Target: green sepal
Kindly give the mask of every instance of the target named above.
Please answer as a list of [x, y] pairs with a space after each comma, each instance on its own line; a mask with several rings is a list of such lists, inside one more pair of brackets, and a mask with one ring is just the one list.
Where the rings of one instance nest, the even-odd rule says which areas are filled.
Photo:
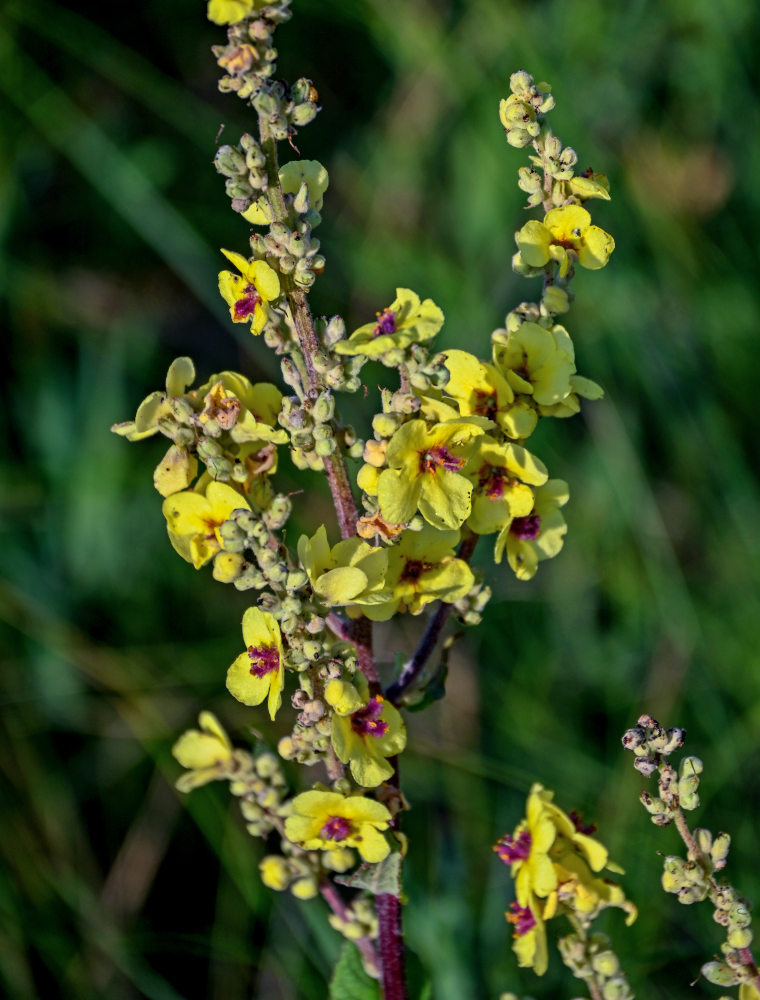
[[386, 894], [401, 898], [401, 853], [394, 852], [382, 861], [376, 864], [363, 864], [351, 875], [335, 877], [334, 881], [353, 889], [363, 889], [375, 895]]

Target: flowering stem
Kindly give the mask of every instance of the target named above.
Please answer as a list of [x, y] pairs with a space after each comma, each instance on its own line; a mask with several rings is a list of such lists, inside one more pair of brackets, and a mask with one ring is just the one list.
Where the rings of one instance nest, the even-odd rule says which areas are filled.
[[574, 928], [576, 936], [581, 943], [585, 952], [586, 966], [582, 971], [573, 969], [573, 965], [569, 965], [575, 976], [582, 978], [587, 985], [591, 1000], [604, 1000], [603, 990], [597, 979], [592, 966], [588, 945], [589, 946], [588, 927], [574, 915], [568, 914], [568, 919]]
[[[690, 829], [681, 807], [677, 806], [673, 814], [673, 822], [687, 849], [688, 856], [699, 862], [704, 856], [697, 843]], [[749, 973], [754, 986], [760, 993], [760, 971], [750, 947], [739, 949], [745, 968]], [[707, 880], [710, 890], [709, 894], [712, 899], [720, 892], [720, 886], [712, 875], [708, 875]]]
[[399, 898], [391, 894], [380, 894], [375, 898], [379, 925], [379, 937], [378, 941], [382, 983], [384, 1000], [408, 1000], [408, 990], [406, 985], [404, 965], [404, 947], [401, 926], [401, 906]]
[[[398, 705], [406, 692], [418, 677], [435, 648], [439, 638], [452, 610], [452, 605], [441, 602], [430, 620], [413, 655], [404, 666], [399, 676], [387, 689], [386, 696], [392, 704]], [[479, 538], [474, 533], [464, 537], [456, 557], [469, 563]]]
[[[338, 918], [346, 919], [347, 908], [332, 882], [326, 881], [320, 885], [320, 893]], [[363, 958], [366, 966], [370, 969], [378, 970], [378, 959], [376, 950], [370, 938], [362, 937], [354, 941]]]

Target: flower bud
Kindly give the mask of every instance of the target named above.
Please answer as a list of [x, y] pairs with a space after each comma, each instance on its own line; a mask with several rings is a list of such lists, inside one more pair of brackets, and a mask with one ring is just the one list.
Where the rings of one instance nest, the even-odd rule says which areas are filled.
[[602, 988], [602, 995], [605, 1000], [629, 1000], [632, 996], [629, 985], [624, 977], [621, 976], [612, 978], [605, 982]]
[[750, 925], [751, 921], [751, 915], [749, 906], [745, 900], [737, 900], [731, 907], [728, 912], [730, 923], [738, 927], [746, 927]]
[[241, 812], [244, 818], [249, 821], [255, 821], [259, 819], [263, 816], [263, 811], [260, 805], [247, 799], [242, 799], [240, 803]]
[[335, 411], [335, 403], [334, 398], [331, 393], [323, 392], [317, 398], [312, 408], [312, 417], [318, 423], [327, 423], [333, 419]]
[[619, 969], [619, 961], [614, 952], [609, 950], [598, 953], [592, 957], [592, 968], [598, 973], [604, 977], [609, 978], [615, 975]]
[[648, 757], [638, 756], [634, 761], [634, 766], [644, 777], [648, 777], [656, 770], [657, 766], [656, 761]]
[[279, 770], [279, 762], [274, 754], [270, 752], [265, 752], [256, 757], [254, 762], [256, 771], [260, 778], [267, 779], [273, 777]]
[[725, 986], [734, 986], [741, 982], [741, 975], [727, 964], [722, 962], [715, 961], [706, 963], [702, 966], [701, 971], [702, 975], [710, 982], [716, 985]]
[[730, 835], [724, 832], [720, 832], [714, 839], [710, 852], [710, 856], [715, 870], [718, 871], [724, 868], [726, 864], [731, 840]]
[[623, 734], [622, 741], [623, 747], [628, 750], [633, 750], [644, 742], [646, 738], [645, 730], [638, 726], [628, 730]]
[[313, 876], [309, 876], [297, 880], [291, 884], [290, 889], [291, 894], [297, 898], [303, 900], [313, 899], [318, 893], [318, 886], [316, 880]]
[[511, 92], [517, 95], [529, 90], [533, 86], [534, 78], [530, 73], [521, 70], [510, 75], [509, 85]]
[[246, 174], [246, 160], [239, 150], [229, 145], [222, 145], [217, 151], [214, 158], [214, 166], [218, 173], [230, 178]]
[[262, 882], [267, 887], [276, 891], [284, 891], [288, 886], [291, 876], [290, 867], [287, 860], [283, 857], [275, 855], [270, 855], [264, 857], [259, 864], [259, 869]]
[[729, 929], [727, 936], [727, 942], [734, 948], [741, 949], [749, 947], [753, 939], [753, 934], [750, 927], [733, 927]]

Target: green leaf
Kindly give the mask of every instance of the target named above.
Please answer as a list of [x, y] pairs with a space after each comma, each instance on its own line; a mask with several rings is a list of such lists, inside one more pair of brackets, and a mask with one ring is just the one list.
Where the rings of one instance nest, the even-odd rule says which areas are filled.
[[362, 965], [361, 957], [356, 947], [348, 941], [344, 946], [334, 969], [330, 984], [329, 1000], [381, 1000], [380, 988], [377, 981], [368, 976]]
[[401, 898], [401, 856], [399, 852], [394, 852], [381, 862], [373, 865], [363, 864], [352, 874], [348, 876], [337, 876], [334, 881], [354, 889], [364, 889], [376, 895], [381, 894], [389, 894]]

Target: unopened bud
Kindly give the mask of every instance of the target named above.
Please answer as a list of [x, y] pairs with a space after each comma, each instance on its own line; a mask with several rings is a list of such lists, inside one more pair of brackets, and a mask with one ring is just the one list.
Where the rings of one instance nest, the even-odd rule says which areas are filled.
[[638, 756], [634, 761], [634, 767], [645, 777], [649, 777], [657, 768], [657, 763], [653, 758]]

